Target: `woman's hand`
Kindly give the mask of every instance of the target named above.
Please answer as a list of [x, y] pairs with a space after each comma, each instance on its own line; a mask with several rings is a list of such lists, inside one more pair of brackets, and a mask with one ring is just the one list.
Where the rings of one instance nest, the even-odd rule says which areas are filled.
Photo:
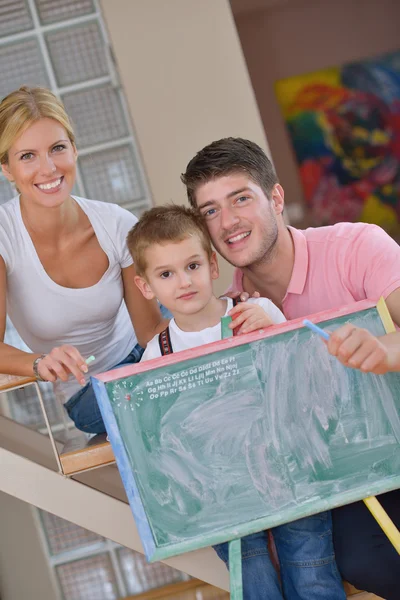
[[240, 302], [227, 313], [232, 317], [232, 321], [229, 326], [230, 328], [234, 330], [238, 327], [237, 333], [238, 335], [252, 332], [273, 325], [273, 322], [265, 311], [260, 305], [246, 302]]
[[54, 348], [38, 362], [37, 370], [42, 379], [50, 382], [54, 382], [58, 379], [66, 382], [71, 374], [74, 376], [81, 385], [85, 385], [85, 379], [83, 374], [88, 372], [87, 364], [79, 352], [75, 347], [68, 345], [63, 345]]

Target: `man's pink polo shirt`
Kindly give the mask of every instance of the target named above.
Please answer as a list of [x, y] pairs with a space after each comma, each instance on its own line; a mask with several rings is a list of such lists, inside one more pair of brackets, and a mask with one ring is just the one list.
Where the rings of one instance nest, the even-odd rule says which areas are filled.
[[[294, 242], [295, 256], [294, 266], [287, 292], [283, 300], [283, 312], [288, 320], [301, 317], [321, 311], [336, 308], [364, 299], [377, 300], [382, 296], [386, 298], [391, 292], [400, 287], [400, 246], [378, 226], [361, 223], [339, 223], [332, 226], [300, 230], [289, 227]], [[235, 269], [231, 290], [243, 291], [243, 272], [239, 269]]]

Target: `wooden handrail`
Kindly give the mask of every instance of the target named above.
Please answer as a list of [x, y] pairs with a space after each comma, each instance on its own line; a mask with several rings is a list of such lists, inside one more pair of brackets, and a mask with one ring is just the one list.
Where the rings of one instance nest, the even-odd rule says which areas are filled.
[[5, 391], [9, 389], [14, 389], [19, 387], [17, 386], [24, 385], [29, 383], [33, 383], [36, 381], [34, 377], [24, 376], [20, 376], [5, 374], [0, 374], [0, 391]]
[[[75, 430], [70, 438], [67, 440], [61, 453], [57, 452], [60, 468], [64, 475], [69, 476], [95, 468], [106, 466], [115, 462], [115, 460], [110, 443], [106, 439], [106, 435], [96, 436], [88, 441], [86, 435]], [[0, 374], [0, 393], [17, 389], [22, 386], [36, 383], [35, 377], [27, 377], [5, 374]]]

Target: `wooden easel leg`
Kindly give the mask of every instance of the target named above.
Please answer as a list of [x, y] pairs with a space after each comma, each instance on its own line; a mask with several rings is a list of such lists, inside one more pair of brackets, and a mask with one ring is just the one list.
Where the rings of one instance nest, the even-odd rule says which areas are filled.
[[229, 542], [229, 562], [230, 584], [230, 596], [231, 600], [243, 600], [242, 568], [241, 549], [241, 538]]
[[379, 502], [376, 497], [372, 496], [364, 499], [365, 504], [380, 526], [398, 553], [400, 554], [400, 533], [399, 531], [382, 506]]

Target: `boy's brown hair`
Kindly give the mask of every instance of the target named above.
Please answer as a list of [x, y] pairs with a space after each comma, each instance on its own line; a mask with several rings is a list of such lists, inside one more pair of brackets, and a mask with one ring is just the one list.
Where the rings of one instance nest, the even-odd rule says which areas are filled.
[[187, 195], [190, 204], [193, 208], [197, 208], [195, 195], [198, 187], [214, 179], [236, 173], [241, 173], [245, 174], [262, 189], [268, 199], [274, 186], [279, 182], [273, 165], [260, 146], [248, 139], [229, 137], [212, 142], [197, 153], [187, 165], [186, 172], [181, 175], [181, 180], [186, 187]]
[[202, 216], [192, 209], [184, 206], [171, 204], [155, 207], [143, 213], [141, 217], [128, 234], [127, 239], [128, 248], [132, 255], [138, 276], [144, 276], [147, 267], [146, 258], [146, 250], [154, 244], [164, 244], [170, 242], [174, 243], [184, 240], [194, 234], [198, 236], [203, 248], [210, 259], [212, 252], [212, 248], [208, 231]]

